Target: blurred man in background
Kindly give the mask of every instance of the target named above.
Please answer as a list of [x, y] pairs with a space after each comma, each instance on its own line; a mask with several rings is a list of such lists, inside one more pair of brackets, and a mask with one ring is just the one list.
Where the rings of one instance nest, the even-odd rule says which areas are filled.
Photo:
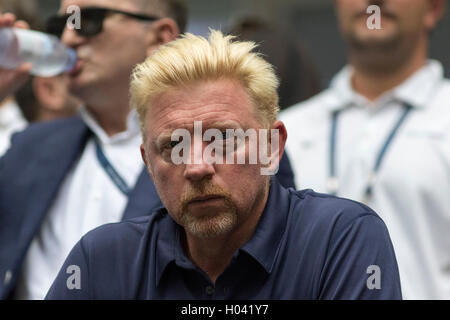
[[52, 77], [33, 77], [21, 88], [15, 93], [15, 99], [19, 106], [23, 115], [28, 122], [37, 122], [48, 121], [66, 117], [74, 116], [81, 105], [81, 101], [69, 92], [69, 78], [67, 74], [62, 74]]
[[[130, 111], [128, 101], [128, 84], [132, 69], [161, 45], [175, 39], [186, 26], [187, 10], [183, 0], [62, 0], [59, 14], [49, 21], [48, 30], [61, 37], [63, 43], [75, 49], [79, 58], [76, 68], [69, 74], [69, 87], [71, 92], [84, 103], [78, 116], [30, 126], [26, 131], [15, 136], [8, 152], [0, 161], [0, 298], [43, 299], [69, 251], [84, 233], [102, 224], [148, 214], [161, 204], [152, 182], [142, 164], [139, 150], [141, 142], [137, 113]], [[67, 9], [73, 5], [81, 8], [81, 25], [79, 29], [67, 28]]]
[[[450, 211], [450, 108], [450, 82], [443, 77], [443, 67], [438, 61], [426, 60], [430, 35], [445, 11], [446, 0], [392, 0], [380, 1], [358, 0], [334, 0], [341, 32], [349, 48], [349, 64], [334, 79], [330, 88], [317, 96], [286, 111], [280, 118], [285, 122], [290, 138], [286, 145], [292, 162], [298, 186], [363, 201], [376, 210], [387, 224], [397, 255], [404, 299], [450, 299]], [[378, 9], [381, 25], [372, 24]]]

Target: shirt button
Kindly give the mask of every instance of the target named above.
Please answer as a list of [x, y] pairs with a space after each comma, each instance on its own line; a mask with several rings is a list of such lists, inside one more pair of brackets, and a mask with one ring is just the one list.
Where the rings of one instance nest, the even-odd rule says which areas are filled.
[[8, 270], [5, 274], [4, 281], [4, 285], [9, 285], [10, 281], [11, 283], [12, 276], [12, 272]]
[[206, 288], [206, 292], [207, 296], [212, 296], [214, 293], [214, 288], [211, 286], [207, 286]]

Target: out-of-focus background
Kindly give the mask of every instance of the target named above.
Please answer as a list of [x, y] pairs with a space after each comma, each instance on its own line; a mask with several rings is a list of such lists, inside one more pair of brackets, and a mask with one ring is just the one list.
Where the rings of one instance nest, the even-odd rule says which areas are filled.
[[[318, 73], [322, 87], [327, 86], [330, 79], [346, 62], [345, 47], [337, 29], [332, 0], [188, 0], [190, 12], [188, 31], [198, 34], [207, 34], [209, 26], [226, 31], [241, 17], [250, 15], [259, 16], [271, 24], [276, 25], [281, 29], [299, 40], [314, 63]], [[444, 64], [446, 75], [450, 76], [450, 10], [447, 10], [447, 14], [433, 34], [430, 52], [432, 58], [436, 58]], [[39, 0], [41, 12], [44, 17], [55, 12], [59, 4], [59, 0]]]

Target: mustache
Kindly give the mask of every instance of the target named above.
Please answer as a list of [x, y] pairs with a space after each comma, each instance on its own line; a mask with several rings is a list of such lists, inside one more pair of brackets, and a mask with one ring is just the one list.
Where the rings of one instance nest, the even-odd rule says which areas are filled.
[[186, 210], [188, 205], [193, 201], [200, 198], [215, 197], [220, 197], [224, 198], [227, 204], [233, 203], [232, 202], [231, 194], [223, 188], [218, 186], [214, 184], [210, 181], [205, 181], [203, 182], [197, 182], [192, 184], [186, 192], [182, 195], [181, 200], [181, 207], [184, 213]]
[[[378, 4], [377, 4], [380, 9], [380, 13], [382, 17], [385, 17], [393, 19], [397, 19], [397, 16], [392, 10], [382, 3]], [[373, 14], [373, 12], [371, 13], [367, 13], [367, 8], [364, 9], [355, 14], [354, 18], [368, 17], [369, 16]]]

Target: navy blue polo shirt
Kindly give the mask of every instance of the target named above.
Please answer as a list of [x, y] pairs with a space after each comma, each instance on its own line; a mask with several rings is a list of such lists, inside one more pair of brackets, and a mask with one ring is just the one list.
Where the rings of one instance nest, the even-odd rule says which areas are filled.
[[205, 273], [192, 263], [186, 256], [180, 244], [183, 229], [173, 221], [164, 208], [150, 216], [115, 224], [104, 225], [86, 234], [72, 250], [47, 295], [47, 299], [256, 299], [264, 300], [277, 299], [401, 299], [400, 281], [394, 252], [385, 223], [369, 207], [353, 201], [316, 193], [310, 190], [298, 191], [284, 188], [273, 178], [269, 198], [261, 218], [251, 239], [235, 253], [229, 265], [214, 285]]

